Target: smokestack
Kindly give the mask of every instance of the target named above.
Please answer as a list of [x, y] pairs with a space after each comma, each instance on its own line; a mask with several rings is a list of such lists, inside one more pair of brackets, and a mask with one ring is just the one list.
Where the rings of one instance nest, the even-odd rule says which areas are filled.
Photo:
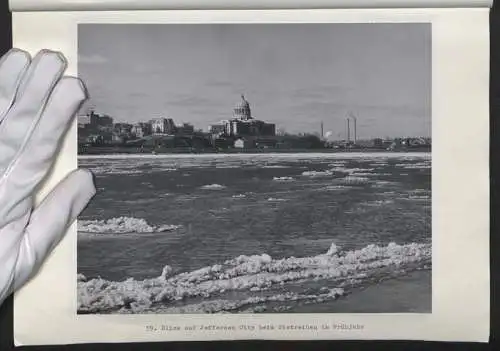
[[352, 118], [352, 119], [354, 123], [354, 144], [356, 144], [357, 140], [357, 119], [352, 112], [349, 112], [349, 117], [347, 118]]
[[324, 138], [324, 129], [323, 122], [321, 122], [321, 138]]
[[351, 119], [347, 118], [347, 141], [349, 144], [350, 140], [350, 120]]
[[357, 139], [357, 120], [354, 116], [354, 142], [356, 145]]

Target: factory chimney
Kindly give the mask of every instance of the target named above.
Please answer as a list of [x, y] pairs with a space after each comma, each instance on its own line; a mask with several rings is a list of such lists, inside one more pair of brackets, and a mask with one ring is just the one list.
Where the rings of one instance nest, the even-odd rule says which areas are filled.
[[347, 142], [349, 145], [350, 141], [350, 120], [349, 118], [345, 119], [347, 120]]
[[357, 121], [356, 117], [352, 116], [354, 121], [354, 144], [356, 144], [357, 140]]
[[357, 119], [354, 115], [354, 114], [350, 112], [349, 115], [349, 117], [353, 119], [354, 127], [354, 144], [356, 144], [357, 140]]

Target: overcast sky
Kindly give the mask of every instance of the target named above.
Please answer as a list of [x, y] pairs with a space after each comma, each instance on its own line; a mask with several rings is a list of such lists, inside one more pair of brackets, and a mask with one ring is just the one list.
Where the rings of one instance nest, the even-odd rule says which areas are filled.
[[250, 103], [254, 117], [277, 124], [277, 128], [292, 132], [318, 132], [323, 120], [325, 131], [332, 131], [335, 137], [345, 137], [346, 115], [351, 110], [358, 118], [358, 137], [415, 135], [431, 136], [431, 27], [426, 24], [85, 24], [79, 26], [79, 73], [88, 86], [91, 98], [90, 103], [98, 112], [109, 114], [117, 121], [135, 122], [163, 116], [173, 118], [176, 123], [189, 122], [205, 130], [209, 124], [231, 117], [233, 108], [243, 93]]

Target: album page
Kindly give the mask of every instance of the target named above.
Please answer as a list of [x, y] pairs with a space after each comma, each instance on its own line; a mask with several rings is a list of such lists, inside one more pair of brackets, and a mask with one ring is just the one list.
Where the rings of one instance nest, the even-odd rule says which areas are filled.
[[[488, 341], [489, 331], [489, 38], [488, 7], [476, 8], [341, 9], [73, 11], [13, 11], [14, 45], [34, 53], [44, 48], [62, 51], [68, 60], [68, 74], [82, 77], [91, 95], [68, 133], [53, 172], [40, 193], [39, 200], [69, 171], [79, 166], [93, 171], [98, 192], [34, 279], [15, 294], [15, 339], [17, 345], [66, 344], [76, 343], [258, 339], [281, 340], [314, 339]], [[18, 0], [11, 5], [34, 4]]]

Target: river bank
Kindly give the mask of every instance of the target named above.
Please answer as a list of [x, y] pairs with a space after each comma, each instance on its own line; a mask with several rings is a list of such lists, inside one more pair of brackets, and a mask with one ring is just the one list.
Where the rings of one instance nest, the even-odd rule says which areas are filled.
[[404, 148], [392, 150], [372, 148], [331, 149], [330, 148], [314, 149], [230, 149], [220, 150], [208, 149], [198, 150], [177, 148], [152, 150], [130, 147], [124, 147], [117, 146], [113, 147], [96, 147], [78, 148], [78, 155], [101, 155], [132, 154], [142, 154], [146, 155], [155, 154], [270, 154], [274, 153], [281, 154], [306, 153], [326, 153], [330, 154], [335, 153], [348, 153], [353, 152], [378, 153], [391, 152], [395, 153], [408, 152], [430, 152], [431, 148], [426, 147], [416, 148]]

